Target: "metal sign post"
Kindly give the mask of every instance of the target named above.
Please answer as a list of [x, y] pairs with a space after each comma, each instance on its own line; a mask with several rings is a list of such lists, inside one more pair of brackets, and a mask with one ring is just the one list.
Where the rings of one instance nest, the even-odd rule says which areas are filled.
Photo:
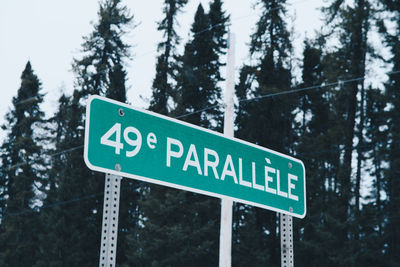
[[[99, 267], [114, 267], [116, 260], [118, 225], [119, 204], [120, 194], [120, 184], [122, 177], [106, 173], [105, 178], [105, 187], [104, 194], [103, 215], [102, 230], [101, 239], [100, 256]], [[118, 166], [115, 167], [118, 169]]]
[[286, 214], [280, 213], [280, 228], [281, 250], [281, 266], [284, 267], [293, 267], [294, 265], [293, 241], [293, 221], [292, 216]]

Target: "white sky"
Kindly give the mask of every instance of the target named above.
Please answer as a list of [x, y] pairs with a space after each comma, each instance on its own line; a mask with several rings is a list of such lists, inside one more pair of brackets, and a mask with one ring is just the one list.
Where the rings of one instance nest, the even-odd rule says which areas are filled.
[[[62, 91], [69, 93], [73, 90], [74, 75], [71, 71], [71, 64], [74, 57], [78, 58], [83, 36], [87, 36], [93, 29], [91, 22], [97, 22], [98, 0], [0, 0], [0, 124], [4, 123], [5, 114], [10, 109], [12, 97], [16, 96], [20, 83], [20, 76], [28, 60], [30, 60], [33, 68], [42, 83], [42, 92], [46, 94], [45, 102], [42, 107], [48, 117], [57, 109], [57, 100]], [[156, 23], [162, 19], [162, 0], [134, 1], [126, 0], [122, 2], [129, 7], [137, 25], [126, 39], [129, 44], [133, 46], [131, 51], [134, 56], [127, 69], [128, 75], [128, 99], [133, 105], [146, 108], [149, 104], [142, 99], [149, 99], [151, 95], [151, 86], [155, 73], [156, 46], [161, 39], [161, 35], [156, 29]], [[247, 58], [249, 37], [253, 30], [258, 17], [258, 12], [252, 8], [256, 0], [225, 0], [223, 7], [231, 17], [231, 31], [236, 35], [236, 69], [240, 67]], [[295, 38], [296, 54], [300, 58], [302, 42], [306, 32], [310, 37], [321, 24], [319, 12], [316, 8], [324, 2], [317, 0], [290, 0], [289, 14], [295, 15], [294, 27], [296, 34]], [[187, 39], [196, 9], [199, 2], [208, 10], [209, 1], [189, 0], [188, 4], [178, 18], [180, 25], [177, 32], [182, 38], [182, 47]], [[0, 129], [0, 145], [6, 134]]]

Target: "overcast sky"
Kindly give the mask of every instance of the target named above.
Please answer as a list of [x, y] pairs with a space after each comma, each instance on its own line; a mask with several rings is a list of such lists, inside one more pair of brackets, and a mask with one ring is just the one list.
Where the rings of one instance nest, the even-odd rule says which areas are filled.
[[[71, 71], [71, 65], [73, 57], [78, 58], [83, 36], [87, 36], [93, 29], [91, 22], [97, 22], [98, 0], [0, 0], [0, 124], [4, 123], [5, 114], [10, 109], [12, 97], [16, 96], [20, 83], [20, 76], [28, 60], [30, 60], [33, 68], [42, 83], [42, 92], [46, 94], [45, 102], [42, 107], [48, 117], [54, 112], [57, 106], [57, 100], [62, 91], [69, 93], [73, 90], [74, 75]], [[156, 30], [158, 21], [162, 19], [162, 0], [134, 1], [123, 0], [123, 3], [129, 7], [135, 22], [138, 26], [130, 32], [126, 39], [129, 44], [133, 46], [131, 51], [134, 56], [127, 67], [128, 75], [128, 101], [136, 106], [145, 108], [149, 105], [146, 101], [151, 95], [151, 86], [155, 71], [156, 47], [161, 38], [161, 34]], [[231, 15], [231, 31], [236, 35], [236, 68], [238, 69], [248, 57], [248, 49], [249, 35], [253, 32], [259, 13], [253, 6], [256, 0], [225, 0], [223, 6], [227, 13]], [[300, 58], [302, 42], [306, 33], [309, 37], [313, 36], [314, 30], [319, 28], [321, 24], [319, 10], [316, 9], [323, 2], [319, 0], [290, 0], [289, 14], [294, 17], [296, 53]], [[182, 46], [187, 39], [197, 6], [201, 2], [204, 8], [208, 10], [209, 1], [189, 0], [188, 4], [178, 18], [180, 25], [177, 30], [182, 39]], [[0, 131], [0, 144], [4, 137], [4, 132]]]

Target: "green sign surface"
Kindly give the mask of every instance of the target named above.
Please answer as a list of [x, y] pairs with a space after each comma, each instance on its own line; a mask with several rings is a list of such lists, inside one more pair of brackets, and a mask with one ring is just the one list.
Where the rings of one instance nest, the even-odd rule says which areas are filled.
[[227, 137], [219, 133], [151, 112], [134, 108], [126, 104], [98, 96], [93, 96], [88, 100], [86, 119], [84, 156], [87, 166], [93, 170], [145, 181], [194, 192], [221, 198], [229, 198], [235, 201], [291, 215], [300, 218], [304, 218], [306, 211], [305, 167], [301, 161], [286, 155], [237, 139]]

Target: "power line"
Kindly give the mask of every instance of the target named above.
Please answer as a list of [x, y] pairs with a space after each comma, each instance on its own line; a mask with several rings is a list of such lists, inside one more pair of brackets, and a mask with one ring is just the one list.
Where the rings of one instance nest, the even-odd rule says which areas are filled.
[[[52, 158], [52, 157], [66, 153], [80, 149], [84, 147], [84, 145], [80, 145], [80, 146], [73, 147], [62, 151], [57, 152], [53, 154], [47, 155], [48, 157]], [[41, 158], [26, 162], [24, 162], [15, 164], [9, 167], [8, 170], [11, 170], [15, 168], [23, 166], [28, 164], [32, 164], [41, 160], [43, 159]]]
[[344, 80], [340, 80], [336, 82], [327, 83], [325, 84], [317, 85], [301, 88], [294, 89], [280, 92], [267, 94], [254, 97], [247, 99], [240, 99], [237, 101], [242, 102], [246, 102], [265, 98], [278, 96], [283, 95], [305, 91], [313, 89], [318, 89], [346, 83], [356, 81], [363, 80], [366, 78], [364, 77], [358, 77], [360, 78], [356, 78], [348, 80], [342, 81]]
[[58, 206], [60, 206], [76, 202], [90, 199], [104, 194], [104, 192], [100, 192], [98, 193], [92, 194], [79, 197], [68, 200], [62, 201], [57, 202], [41, 206], [42, 207], [38, 207], [35, 209], [27, 209], [20, 211], [11, 213], [7, 213], [1, 218], [11, 217], [20, 215], [28, 213], [32, 213], [40, 211], [43, 209], [50, 208]]
[[[18, 216], [23, 214], [39, 212], [44, 209], [51, 208], [59, 206], [61, 206], [69, 204], [76, 202], [87, 200], [98, 197], [99, 196], [104, 195], [104, 191], [96, 193], [95, 193], [78, 197], [67, 200], [61, 201], [56, 202], [40, 206], [41, 207], [37, 207], [34, 209], [26, 209], [21, 211], [9, 213], [7, 213], [3, 216], [2, 217], [0, 216], [1, 219], [8, 217]], [[145, 182], [140, 181], [136, 181], [138, 182], [137, 184], [138, 186], [142, 186]], [[123, 188], [122, 191], [126, 191], [130, 188]]]
[[[319, 89], [333, 86], [337, 85], [341, 85], [347, 83], [363, 80], [367, 78], [369, 76], [365, 75], [364, 76], [345, 80], [339, 80], [335, 82], [326, 83], [324, 84], [316, 85], [305, 87], [298, 88], [290, 90], [273, 93], [257, 96], [245, 99], [239, 99], [238, 101], [239, 103], [244, 102], [248, 102], [260, 99], [278, 96], [301, 92], [310, 90], [315, 89]], [[201, 112], [218, 107], [219, 106], [223, 106], [223, 104], [216, 104], [204, 108], [200, 110], [198, 110], [191, 112], [175, 117], [177, 119], [185, 117]], [[387, 73], [385, 74], [390, 75], [400, 73], [400, 70], [396, 70]]]
[[[240, 99], [237, 101], [242, 102], [251, 101], [259, 99], [277, 96], [300, 92], [315, 89], [323, 88], [332, 86], [339, 85], [356, 81], [358, 81], [366, 79], [367, 75], [363, 75], [365, 76], [354, 78], [353, 78], [346, 80], [338, 80], [337, 82], [333, 82], [324, 84], [317, 85], [306, 87], [289, 90], [280, 92], [267, 94], [247, 99]], [[395, 70], [397, 71], [392, 71], [386, 74], [389, 75], [400, 73], [400, 70]]]
[[188, 113], [182, 114], [184, 115], [180, 115], [176, 117], [175, 118], [175, 119], [179, 119], [182, 118], [195, 114], [208, 110], [214, 108], [218, 107], [222, 105], [224, 105], [219, 103], [199, 110], [198, 110]]
[[[378, 144], [383, 144], [379, 142], [375, 143], [369, 143], [362, 145], [358, 145], [352, 146], [348, 148], [344, 147], [342, 148], [336, 147], [338, 148], [324, 149], [316, 151], [301, 153], [297, 153], [293, 156], [299, 156], [303, 157], [306, 155], [315, 155], [322, 154], [330, 152], [339, 152], [349, 150], [354, 150], [358, 148], [364, 149], [365, 148], [372, 148], [376, 146]], [[396, 140], [386, 144], [385, 150], [388, 150], [390, 145], [393, 144], [400, 143], [400, 140]]]
[[[232, 26], [232, 22], [242, 20], [246, 18], [253, 17], [257, 15], [258, 14], [247, 14], [249, 15], [245, 15], [233, 18], [230, 22], [226, 24], [225, 22], [218, 23], [214, 25], [208, 27], [204, 29], [197, 32], [193, 33], [193, 37], [201, 34], [205, 32], [210, 31], [215, 28], [221, 26], [225, 25], [228, 26]], [[136, 56], [136, 58], [139, 58], [147, 55], [150, 54], [158, 52], [158, 49], [153, 49]], [[287, 8], [284, 6], [280, 6], [282, 7], [278, 7], [270, 9], [270, 11], [273, 11]], [[293, 5], [297, 5], [311, 0], [301, 0], [303, 1], [298, 1], [294, 3], [293, 4]]]

